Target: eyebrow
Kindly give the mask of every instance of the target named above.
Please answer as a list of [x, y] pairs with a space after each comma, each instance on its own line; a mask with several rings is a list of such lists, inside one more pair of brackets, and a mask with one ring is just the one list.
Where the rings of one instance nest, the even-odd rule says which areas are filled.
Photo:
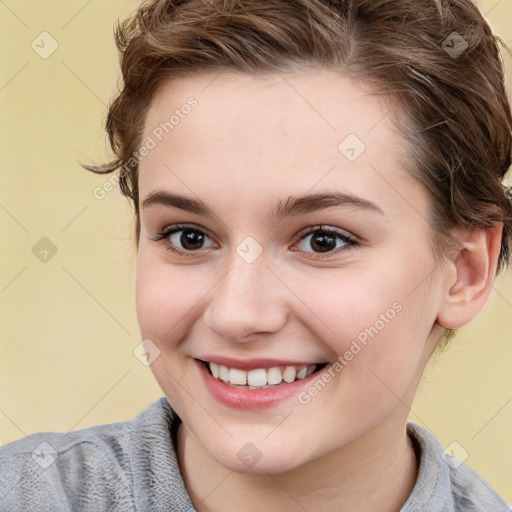
[[[333, 207], [351, 206], [357, 208], [376, 212], [384, 216], [385, 215], [381, 208], [371, 201], [346, 192], [331, 192], [323, 193], [309, 194], [297, 197], [290, 196], [286, 202], [280, 201], [271, 216], [273, 221], [278, 221], [287, 216], [298, 216]], [[140, 205], [143, 209], [158, 205], [179, 209], [200, 215], [211, 217], [216, 217], [215, 213], [207, 204], [200, 200], [160, 190], [155, 190], [147, 195]]]

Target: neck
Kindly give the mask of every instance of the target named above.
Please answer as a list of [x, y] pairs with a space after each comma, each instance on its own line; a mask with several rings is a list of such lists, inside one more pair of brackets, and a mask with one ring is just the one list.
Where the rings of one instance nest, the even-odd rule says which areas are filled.
[[277, 474], [258, 475], [235, 473], [225, 468], [209, 455], [193, 434], [181, 423], [178, 433], [178, 459], [185, 484], [194, 506], [198, 512], [217, 512], [229, 509], [241, 509], [247, 512], [259, 512], [263, 509], [288, 511], [313, 510], [320, 512], [336, 510], [366, 512], [377, 510], [384, 512], [399, 512], [412, 491], [417, 478], [418, 466], [414, 450], [406, 432], [405, 419], [398, 426], [396, 420], [391, 419], [372, 429], [352, 443], [325, 456], [306, 463], [290, 471]]

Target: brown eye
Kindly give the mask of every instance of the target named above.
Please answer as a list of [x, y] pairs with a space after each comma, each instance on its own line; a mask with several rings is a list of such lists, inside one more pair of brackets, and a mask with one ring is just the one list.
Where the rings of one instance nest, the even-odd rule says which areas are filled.
[[332, 229], [328, 229], [320, 227], [317, 227], [309, 231], [301, 237], [299, 245], [299, 250], [309, 253], [319, 254], [334, 253], [347, 247], [357, 245], [357, 241], [347, 233]]
[[[163, 230], [151, 238], [156, 242], [165, 241], [166, 249], [178, 255], [186, 256], [191, 255], [195, 252], [206, 248], [215, 247], [215, 245], [208, 235], [202, 230], [191, 226], [181, 225], [173, 225], [167, 227]], [[205, 245], [209, 241], [211, 245]]]
[[336, 237], [330, 234], [320, 233], [314, 233], [310, 241], [310, 246], [315, 250], [319, 252], [327, 252], [336, 249]]
[[[173, 242], [176, 246], [179, 242], [184, 249], [191, 251], [201, 249], [206, 237], [205, 234], [197, 230], [191, 228], [188, 228], [175, 232], [174, 235], [178, 235], [181, 231], [181, 235], [177, 236], [175, 241]], [[172, 235], [170, 238], [172, 239]]]

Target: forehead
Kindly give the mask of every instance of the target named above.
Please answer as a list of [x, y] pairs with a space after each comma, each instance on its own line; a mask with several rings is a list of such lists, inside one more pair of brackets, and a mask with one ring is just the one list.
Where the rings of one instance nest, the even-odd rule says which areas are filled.
[[139, 184], [141, 198], [156, 187], [168, 186], [186, 191], [187, 187], [207, 189], [214, 196], [215, 190], [224, 191], [227, 180], [234, 187], [248, 191], [269, 189], [301, 194], [321, 181], [324, 186], [344, 187], [350, 192], [365, 190], [370, 194], [378, 194], [383, 184], [380, 175], [392, 173], [393, 180], [411, 179], [401, 162], [406, 150], [403, 139], [396, 131], [387, 114], [391, 103], [370, 93], [369, 88], [330, 70], [302, 70], [291, 74], [274, 74], [255, 76], [227, 71], [194, 75], [166, 82], [154, 96], [146, 116], [142, 141], [152, 140], [154, 146], [140, 163]]
[[[316, 70], [310, 69], [288, 74], [249, 75], [225, 70], [218, 73], [203, 73], [169, 81], [163, 84], [154, 96], [146, 116], [144, 134], [148, 135], [163, 122], [168, 121], [173, 113], [182, 114], [178, 123], [173, 122], [173, 135], [183, 139], [190, 135], [198, 137], [206, 135], [200, 132], [201, 128], [210, 129], [209, 123], [215, 122], [216, 129], [203, 138], [201, 147], [205, 149], [223, 142], [227, 130], [231, 140], [245, 141], [241, 149], [248, 149], [250, 142], [267, 141], [269, 135], [279, 134], [281, 143], [283, 137], [300, 137], [310, 139], [311, 145], [323, 141], [325, 150], [345, 134], [354, 133], [365, 139], [380, 124], [382, 129], [373, 132], [372, 138], [381, 135], [389, 127], [384, 118], [389, 107], [384, 99], [371, 94], [368, 87], [327, 69]], [[188, 115], [186, 104], [193, 97], [197, 104]]]

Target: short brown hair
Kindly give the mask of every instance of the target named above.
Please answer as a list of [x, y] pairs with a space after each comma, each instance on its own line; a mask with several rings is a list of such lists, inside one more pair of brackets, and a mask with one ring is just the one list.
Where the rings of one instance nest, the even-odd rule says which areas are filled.
[[137, 245], [140, 234], [138, 183], [138, 163], [132, 157], [140, 146], [146, 112], [157, 89], [169, 79], [205, 71], [233, 70], [255, 75], [316, 66], [338, 69], [348, 76], [372, 85], [377, 92], [396, 98], [403, 122], [393, 113], [408, 145], [410, 170], [425, 186], [432, 198], [431, 225], [435, 247], [447, 245], [451, 229], [457, 227], [467, 229], [490, 228], [493, 222], [503, 222], [504, 227], [497, 272], [508, 265], [512, 248], [512, 204], [502, 181], [511, 163], [511, 114], [506, 92], [499, 43], [477, 7], [469, 0], [154, 0], [142, 3], [134, 15], [117, 24], [115, 38], [121, 59], [123, 88], [110, 105], [105, 127], [116, 159], [102, 166], [83, 165], [89, 170], [99, 173], [109, 173], [119, 169], [121, 192], [132, 200], [135, 210]]

